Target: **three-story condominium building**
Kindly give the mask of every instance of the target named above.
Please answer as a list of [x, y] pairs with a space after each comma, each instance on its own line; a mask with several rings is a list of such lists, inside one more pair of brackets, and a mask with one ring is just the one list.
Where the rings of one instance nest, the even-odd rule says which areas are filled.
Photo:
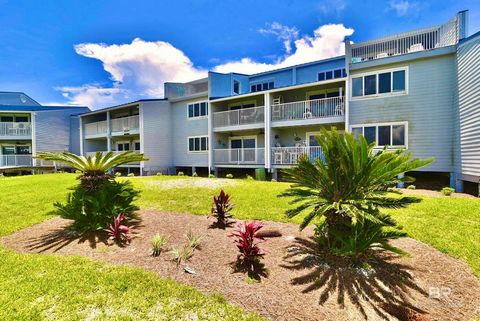
[[53, 152], [70, 151], [78, 153], [80, 144], [79, 127], [79, 115], [90, 110], [85, 107], [59, 106], [43, 106], [25, 94], [18, 92], [0, 92], [0, 171], [11, 170], [20, 170], [48, 164], [39, 160], [31, 159], [38, 151], [49, 151]]
[[210, 72], [206, 78], [186, 83], [165, 83], [165, 99], [139, 101], [81, 115], [81, 151], [85, 154], [97, 151], [137, 150], [146, 154], [150, 160], [130, 166], [138, 167], [142, 174], [153, 174], [159, 171], [174, 173], [176, 169], [188, 167], [195, 171], [229, 171], [235, 169], [264, 168], [275, 177], [280, 169], [296, 164], [300, 156], [305, 154], [313, 159], [323, 156], [315, 137], [322, 126], [363, 135], [379, 148], [404, 149], [413, 153], [415, 157], [435, 157], [435, 162], [420, 170], [450, 177], [450, 184], [460, 190], [464, 181], [478, 184], [480, 176], [480, 66], [480, 33], [468, 37], [467, 27], [468, 12], [464, 10], [445, 23], [432, 27], [354, 44], [346, 40], [345, 55], [252, 75]]

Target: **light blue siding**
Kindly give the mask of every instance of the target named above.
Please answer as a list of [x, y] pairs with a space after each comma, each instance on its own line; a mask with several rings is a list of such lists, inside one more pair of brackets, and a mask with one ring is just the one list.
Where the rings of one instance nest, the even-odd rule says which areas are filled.
[[267, 82], [269, 82], [273, 81], [274, 83], [274, 87], [277, 88], [289, 86], [291, 86], [293, 82], [292, 73], [292, 68], [288, 68], [290, 69], [275, 72], [262, 74], [258, 76], [254, 76], [250, 77], [250, 85]]
[[201, 118], [188, 118], [188, 104], [207, 100], [206, 95], [205, 97], [192, 100], [177, 102], [171, 104], [171, 108], [173, 129], [172, 141], [171, 141], [173, 153], [173, 162], [176, 167], [185, 166], [208, 167], [208, 152], [202, 152], [188, 153], [188, 136], [208, 136], [208, 121], [207, 117]]
[[480, 62], [480, 35], [463, 44], [458, 47], [457, 60], [458, 84], [458, 103], [459, 107], [458, 111], [459, 129], [458, 141], [459, 153], [456, 158], [456, 168], [459, 173], [473, 177], [465, 177], [465, 179], [472, 180], [478, 182], [480, 177]]
[[318, 73], [323, 71], [327, 71], [341, 68], [345, 68], [345, 59], [343, 56], [336, 59], [328, 60], [327, 61], [310, 65], [302, 66], [296, 68], [296, 83], [300, 84], [318, 81]]
[[[452, 120], [455, 108], [455, 93], [456, 89], [455, 68], [455, 55], [447, 55], [433, 58], [406, 62], [400, 64], [378, 67], [378, 70], [399, 67], [408, 66], [408, 95], [392, 97], [355, 100], [350, 101], [350, 125], [369, 123], [374, 123], [408, 121], [408, 148], [415, 156], [420, 158], [435, 157], [435, 162], [422, 170], [430, 171], [451, 172], [453, 168], [453, 156], [454, 124]], [[370, 68], [366, 70], [357, 70], [352, 73], [352, 77], [359, 73], [375, 70], [377, 68]]]

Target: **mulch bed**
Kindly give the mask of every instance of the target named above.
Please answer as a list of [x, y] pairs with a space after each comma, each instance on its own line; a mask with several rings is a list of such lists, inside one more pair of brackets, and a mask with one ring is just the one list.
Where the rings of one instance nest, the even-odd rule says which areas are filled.
[[[228, 235], [232, 232], [232, 227], [225, 230], [211, 228], [212, 220], [202, 216], [166, 212], [142, 211], [140, 224], [135, 229], [137, 234], [130, 244], [124, 247], [108, 244], [104, 235], [89, 235], [78, 239], [64, 229], [70, 224], [66, 220], [55, 218], [20, 231], [1, 240], [5, 245], [22, 252], [53, 253], [64, 255], [81, 255], [117, 264], [124, 264], [142, 267], [183, 283], [192, 285], [207, 293], [221, 293], [231, 302], [257, 312], [271, 320], [472, 320], [480, 311], [480, 283], [467, 265], [420, 242], [409, 238], [394, 241], [392, 244], [410, 253], [412, 257], [400, 257], [380, 251], [373, 253], [368, 265], [357, 266], [346, 260], [316, 253], [314, 243], [310, 237], [313, 233], [311, 227], [300, 233], [297, 225], [275, 222], [266, 222], [265, 230], [280, 231], [282, 236], [268, 238], [262, 245], [267, 253], [263, 261], [264, 269], [259, 268], [250, 278], [243, 273], [234, 271], [232, 267], [236, 260], [237, 251]], [[183, 264], [177, 266], [170, 253], [163, 253], [158, 257], [149, 256], [151, 237], [158, 232], [170, 236], [169, 247], [179, 247], [186, 243], [185, 235], [188, 230], [205, 235], [200, 247], [187, 264], [196, 274], [185, 273]]]

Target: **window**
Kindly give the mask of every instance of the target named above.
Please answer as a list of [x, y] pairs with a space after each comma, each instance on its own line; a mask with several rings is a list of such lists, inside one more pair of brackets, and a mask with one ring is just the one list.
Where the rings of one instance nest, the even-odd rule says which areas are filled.
[[359, 138], [359, 135], [363, 135], [368, 143], [376, 142], [376, 146], [379, 147], [390, 146], [394, 148], [407, 148], [406, 144], [407, 140], [407, 122], [401, 123], [372, 124], [364, 125], [355, 125], [351, 127], [351, 131], [355, 137]]
[[16, 116], [15, 119], [16, 122], [28, 122], [28, 116]]
[[363, 94], [363, 80], [360, 76], [359, 78], [353, 78], [352, 81], [352, 95], [353, 97], [362, 96]]
[[140, 142], [135, 142], [134, 145], [136, 151], [140, 151], [141, 150], [140, 146]]
[[1, 122], [13, 122], [14, 118], [13, 116], [1, 116], [0, 119]]
[[199, 136], [197, 137], [189, 137], [188, 140], [188, 151], [191, 152], [203, 152], [208, 151], [208, 137], [206, 136]]
[[345, 77], [347, 76], [345, 68], [342, 68], [338, 69], [325, 71], [318, 73], [318, 81], [321, 81], [335, 79]]
[[16, 146], [16, 154], [24, 155], [28, 154], [26, 155], [30, 154], [30, 147], [28, 146]]
[[274, 87], [274, 82], [272, 81], [270, 82], [265, 82], [251, 85], [251, 92], [257, 92], [265, 90], [273, 89]]
[[240, 82], [236, 80], [233, 80], [233, 92], [236, 94], [240, 94]]
[[121, 142], [123, 143], [117, 143], [117, 151], [129, 151], [130, 149], [130, 143], [125, 143]]
[[363, 75], [352, 78], [352, 97], [356, 97], [380, 95], [399, 94], [406, 93], [406, 69], [402, 69], [403, 70], [386, 71], [379, 73]]
[[189, 104], [188, 107], [188, 118], [192, 118], [205, 117], [208, 115], [208, 106], [207, 102], [198, 102], [200, 103]]

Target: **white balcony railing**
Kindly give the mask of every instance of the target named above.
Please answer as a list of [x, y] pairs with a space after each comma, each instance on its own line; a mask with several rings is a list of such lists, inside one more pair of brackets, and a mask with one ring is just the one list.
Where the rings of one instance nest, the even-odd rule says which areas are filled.
[[4, 136], [5, 137], [20, 137], [31, 136], [31, 123], [29, 122], [0, 122], [0, 137]]
[[294, 165], [298, 163], [299, 158], [303, 155], [307, 155], [312, 162], [316, 159], [323, 159], [321, 147], [314, 146], [310, 147], [303, 146], [301, 147], [277, 147], [271, 148], [271, 157], [272, 165]]
[[111, 119], [111, 131], [114, 132], [123, 132], [127, 131], [138, 130], [139, 128], [139, 117], [140, 116], [137, 115], [133, 116], [125, 117], [121, 118], [117, 118]]
[[248, 165], [264, 164], [265, 162], [264, 148], [242, 148], [238, 149], [214, 149], [214, 160], [215, 164]]
[[453, 45], [458, 42], [460, 33], [458, 15], [446, 23], [439, 26], [432, 27], [381, 38], [373, 40], [349, 45], [350, 49], [351, 63], [355, 63], [398, 55], [427, 50]]
[[32, 156], [30, 155], [0, 155], [0, 167], [6, 167], [25, 166], [32, 166]]
[[265, 110], [264, 106], [260, 106], [258, 107], [246, 108], [235, 110], [216, 112], [213, 115], [213, 126], [214, 128], [230, 126], [234, 126], [251, 124], [262, 123], [264, 122]]
[[305, 119], [310, 119], [343, 116], [344, 114], [344, 97], [332, 97], [330, 98], [302, 101], [292, 102], [274, 105], [271, 106], [272, 117], [272, 121], [283, 121]]
[[87, 123], [84, 126], [84, 134], [85, 136], [92, 135], [99, 135], [106, 134], [108, 130], [108, 125], [107, 121], [97, 121], [99, 122]]

